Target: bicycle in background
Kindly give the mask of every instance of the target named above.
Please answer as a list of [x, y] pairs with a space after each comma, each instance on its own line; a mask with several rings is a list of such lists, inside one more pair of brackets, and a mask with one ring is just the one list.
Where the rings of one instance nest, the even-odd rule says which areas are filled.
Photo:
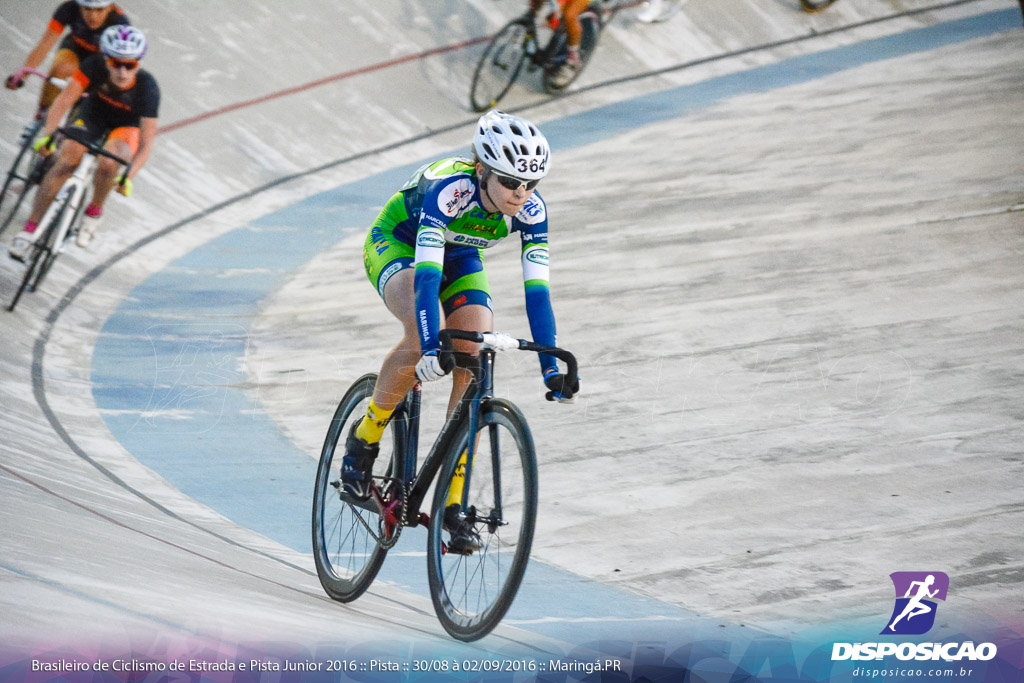
[[[482, 344], [479, 355], [455, 354], [457, 364], [473, 371], [473, 379], [453, 416], [447, 420], [421, 467], [416, 472], [422, 385], [417, 383], [390, 420], [390, 455], [386, 438], [375, 464], [370, 497], [361, 501], [345, 492], [339, 479], [345, 439], [353, 423], [364, 416], [378, 376], [371, 373], [359, 378], [344, 395], [334, 415], [320, 456], [312, 508], [312, 537], [315, 563], [321, 584], [330, 597], [343, 603], [355, 600], [368, 589], [404, 528], [422, 525], [428, 528], [427, 557], [430, 594], [437, 616], [448, 634], [467, 642], [483, 637], [496, 627], [512, 603], [524, 575], [531, 548], [537, 511], [538, 479], [534, 443], [525, 418], [515, 404], [494, 396], [493, 373], [496, 352], [516, 349], [549, 354], [568, 364], [567, 376], [577, 377], [577, 362], [570, 352], [501, 334], [446, 329], [439, 332], [443, 349], [450, 349], [453, 338]], [[428, 514], [420, 510], [431, 484], [435, 490]]]
[[[63, 183], [54, 200], [47, 209], [35, 232], [37, 236], [31, 244], [24, 260], [26, 268], [20, 284], [7, 308], [12, 312], [25, 291], [31, 292], [36, 290], [67, 243], [78, 231], [86, 205], [85, 196], [87, 189], [91, 187], [98, 156], [108, 157], [126, 168], [120, 176], [123, 183], [132, 163], [107, 151], [99, 143], [78, 141], [86, 147], [86, 152], [72, 176]], [[66, 137], [66, 130], [62, 128], [58, 132]]]
[[[39, 184], [54, 160], [52, 156], [42, 155], [32, 149], [32, 144], [44, 123], [45, 117], [38, 115], [24, 128], [19, 139], [19, 150], [8, 172], [0, 193], [0, 236], [4, 233], [14, 218], [31, 189]], [[34, 69], [24, 68], [15, 74], [16, 78], [23, 79], [31, 75], [37, 76], [59, 88], [66, 86], [66, 80], [50, 77]]]
[[570, 80], [556, 85], [554, 76], [569, 57], [565, 27], [560, 20], [560, 3], [556, 0], [550, 0], [536, 8], [532, 7], [522, 16], [509, 22], [494, 37], [488, 45], [475, 70], [471, 86], [470, 100], [473, 110], [479, 112], [494, 108], [509, 91], [526, 64], [528, 73], [541, 69], [543, 90], [550, 95], [561, 92], [578, 77], [594, 52], [601, 32], [619, 6], [617, 0], [592, 0], [589, 7], [579, 14], [582, 31], [580, 50], [580, 65]]

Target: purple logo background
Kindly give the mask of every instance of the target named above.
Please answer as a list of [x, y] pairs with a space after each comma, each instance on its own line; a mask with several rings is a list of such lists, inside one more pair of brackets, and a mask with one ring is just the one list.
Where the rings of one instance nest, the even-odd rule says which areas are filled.
[[929, 572], [895, 572], [889, 575], [894, 585], [896, 597], [893, 612], [881, 634], [919, 635], [925, 633], [932, 628], [937, 612], [937, 600], [945, 601], [948, 592], [949, 578], [944, 572], [933, 571]]

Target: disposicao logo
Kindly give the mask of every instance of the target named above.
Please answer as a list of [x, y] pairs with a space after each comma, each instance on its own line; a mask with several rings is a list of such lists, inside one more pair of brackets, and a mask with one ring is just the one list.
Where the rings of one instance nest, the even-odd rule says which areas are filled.
[[950, 578], [944, 572], [895, 572], [889, 575], [897, 592], [894, 608], [887, 625], [879, 634], [920, 635], [929, 631], [934, 624], [937, 607], [937, 600], [946, 601]]
[[[890, 575], [896, 594], [895, 602], [892, 613], [880, 635], [920, 635], [928, 632], [934, 625], [938, 605], [937, 601], [946, 601], [950, 578], [943, 572], [895, 572]], [[934, 642], [902, 642], [833, 643], [832, 660], [880, 660], [889, 656], [894, 656], [901, 660], [988, 661], [996, 656], [998, 648], [992, 643], [975, 643], [971, 641], [942, 643]]]

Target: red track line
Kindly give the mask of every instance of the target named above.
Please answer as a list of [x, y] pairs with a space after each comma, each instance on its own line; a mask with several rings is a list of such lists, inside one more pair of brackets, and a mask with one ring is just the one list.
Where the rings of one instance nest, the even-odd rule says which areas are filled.
[[181, 120], [159, 128], [159, 133], [166, 133], [222, 114], [314, 88], [329, 83], [372, 72], [428, 57], [469, 47], [489, 40], [492, 36], [483, 36], [456, 44], [442, 47], [345, 72], [249, 100], [229, 105], [186, 119]]

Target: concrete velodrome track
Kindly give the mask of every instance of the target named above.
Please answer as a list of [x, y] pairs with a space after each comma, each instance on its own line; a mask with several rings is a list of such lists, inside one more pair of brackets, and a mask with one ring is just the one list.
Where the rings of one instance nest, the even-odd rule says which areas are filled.
[[[152, 41], [147, 63], [163, 91], [159, 145], [130, 199], [112, 198], [100, 239], [88, 253], [71, 246], [42, 287], [0, 318], [0, 640], [8, 679], [28, 654], [217, 659], [295, 652], [385, 654], [401, 661], [442, 654], [556, 656], [614, 638], [634, 645], [623, 657], [639, 662], [639, 643], [721, 641], [737, 645], [779, 638], [812, 646], [836, 639], [874, 640], [892, 609], [894, 571], [943, 571], [951, 590], [929, 639], [996, 633], [1018, 670], [1024, 614], [1023, 414], [1024, 268], [1024, 33], [1016, 2], [980, 0], [928, 11], [925, 0], [843, 0], [822, 15], [804, 15], [790, 0], [692, 0], [664, 24], [642, 25], [624, 10], [606, 30], [598, 54], [571, 95], [549, 102], [524, 78], [503, 103], [540, 123], [554, 144], [554, 170], [540, 188], [551, 212], [553, 293], [561, 343], [581, 357], [584, 393], [574, 406], [546, 404], [533, 360], [505, 359], [498, 386], [526, 412], [538, 444], [542, 504], [528, 579], [502, 627], [474, 646], [452, 644], [435, 620], [425, 586], [424, 535], [409, 533], [368, 595], [348, 606], [327, 599], [309, 556], [308, 511], [317, 454], [335, 403], [353, 378], [375, 369], [398, 331], [362, 274], [360, 246], [374, 211], [421, 161], [466, 150], [473, 119], [465, 101], [481, 38], [517, 13], [517, 4], [492, 0], [347, 4], [304, 0], [286, 13], [264, 0], [221, 0], [216, 3], [123, 3]], [[41, 32], [51, 7], [0, 1], [0, 69], [14, 70]], [[516, 254], [506, 244], [487, 259], [499, 329], [526, 335]], [[0, 164], [7, 165], [36, 93], [29, 88], [0, 95]], [[10, 296], [19, 270], [1, 263], [0, 294]]]

